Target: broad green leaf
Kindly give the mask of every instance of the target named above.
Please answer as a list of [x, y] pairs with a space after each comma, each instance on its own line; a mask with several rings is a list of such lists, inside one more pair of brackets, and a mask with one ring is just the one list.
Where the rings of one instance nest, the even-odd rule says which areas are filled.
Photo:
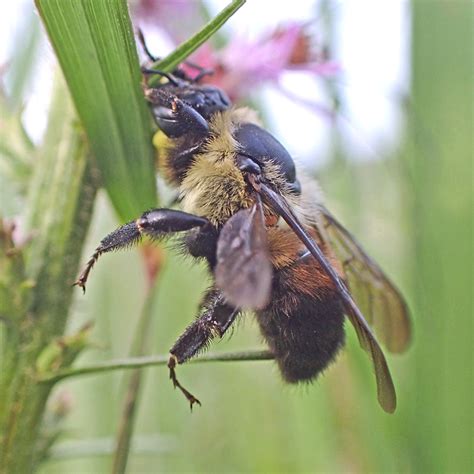
[[96, 1], [92, 0], [36, 0], [36, 4], [63, 71], [77, 111], [90, 142], [90, 146], [102, 175], [104, 185], [117, 212], [122, 220], [129, 220], [156, 203], [156, 195], [150, 120], [140, 85], [141, 77], [131, 24], [125, 0]]

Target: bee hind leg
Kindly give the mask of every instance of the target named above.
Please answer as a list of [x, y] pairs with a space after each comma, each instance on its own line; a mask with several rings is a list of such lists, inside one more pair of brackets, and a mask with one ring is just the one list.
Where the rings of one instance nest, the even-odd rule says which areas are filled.
[[174, 388], [178, 388], [189, 402], [191, 411], [195, 402], [201, 406], [201, 402], [190, 392], [181, 385], [177, 378], [175, 368], [178, 363], [177, 357], [171, 354], [167, 364], [169, 369], [169, 378], [172, 380]]
[[181, 385], [177, 378], [175, 369], [177, 364], [181, 364], [193, 357], [204, 348], [208, 346], [212, 339], [217, 336], [221, 338], [232, 324], [240, 311], [226, 303], [221, 292], [215, 289], [211, 289], [205, 296], [201, 305], [200, 315], [185, 331], [179, 338], [170, 350], [170, 357], [168, 363], [168, 367], [170, 371], [170, 377], [175, 388], [179, 388], [190, 404], [191, 411], [194, 403], [201, 404], [199, 400]]

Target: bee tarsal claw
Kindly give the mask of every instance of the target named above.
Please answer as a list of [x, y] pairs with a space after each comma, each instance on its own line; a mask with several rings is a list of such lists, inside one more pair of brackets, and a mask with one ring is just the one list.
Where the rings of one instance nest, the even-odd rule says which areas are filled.
[[189, 402], [191, 411], [192, 411], [193, 407], [195, 403], [201, 406], [201, 402], [191, 393], [181, 385], [176, 376], [175, 367], [177, 363], [176, 357], [172, 355], [169, 360], [168, 365], [170, 371], [169, 373], [169, 377], [172, 381], [175, 389], [178, 388]]

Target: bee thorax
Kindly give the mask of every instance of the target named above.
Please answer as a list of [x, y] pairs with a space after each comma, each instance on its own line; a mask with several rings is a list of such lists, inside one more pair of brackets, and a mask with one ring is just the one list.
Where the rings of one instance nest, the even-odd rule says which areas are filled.
[[247, 185], [241, 172], [236, 165], [233, 155], [229, 153], [216, 159], [208, 154], [198, 155], [180, 185], [180, 192], [182, 199], [182, 204], [185, 211], [205, 217], [216, 225], [221, 225], [241, 208], [249, 207], [253, 202]]

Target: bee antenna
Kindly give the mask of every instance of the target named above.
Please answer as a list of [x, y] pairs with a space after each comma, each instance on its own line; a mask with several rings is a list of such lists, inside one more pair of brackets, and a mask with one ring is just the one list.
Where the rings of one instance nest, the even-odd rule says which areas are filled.
[[146, 43], [146, 42], [142, 29], [138, 27], [136, 30], [136, 34], [140, 44], [143, 50], [146, 55], [150, 60], [150, 61], [155, 62], [159, 60], [159, 58], [153, 55], [150, 51]]
[[171, 83], [175, 86], [179, 87], [180, 85], [177, 78], [171, 74], [158, 70], [142, 67], [140, 71], [144, 74], [153, 75], [159, 75], [166, 78]]

